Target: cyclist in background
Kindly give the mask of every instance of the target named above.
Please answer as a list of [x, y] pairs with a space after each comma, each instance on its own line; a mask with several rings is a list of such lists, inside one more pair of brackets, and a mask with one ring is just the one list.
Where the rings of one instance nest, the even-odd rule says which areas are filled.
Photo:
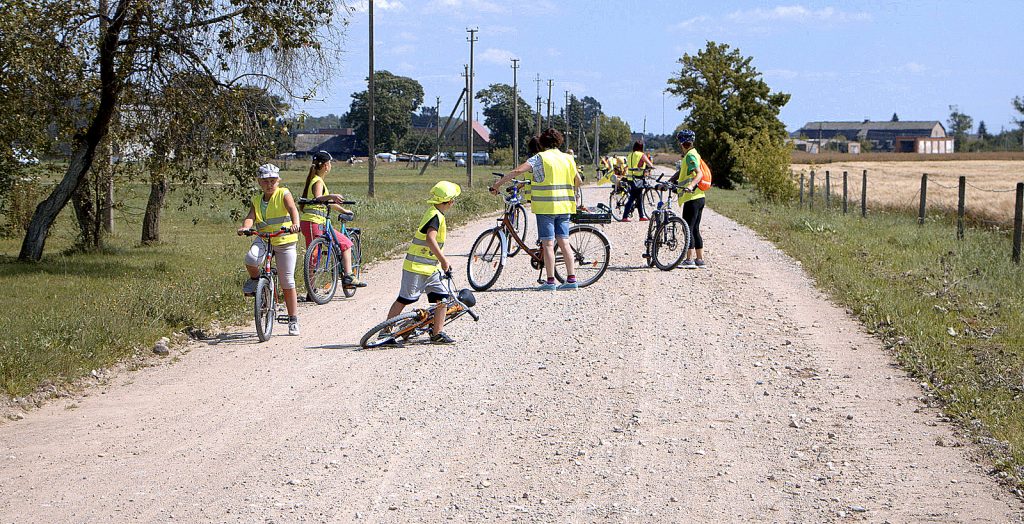
[[[344, 200], [340, 194], [330, 194], [323, 178], [331, 171], [333, 158], [327, 151], [320, 151], [314, 154], [301, 198], [313, 199], [324, 204], [301, 206], [301, 229], [307, 250], [312, 241], [324, 233], [323, 229], [330, 209], [351, 215], [349, 211], [339, 204]], [[342, 254], [343, 269], [341, 278], [343, 286], [350, 287], [366, 287], [365, 283], [357, 279], [352, 273], [352, 257], [351, 248], [353, 244], [346, 236], [335, 230], [335, 237], [338, 241]]]
[[[265, 164], [259, 167], [258, 180], [261, 192], [253, 197], [248, 214], [237, 231], [239, 235], [254, 227], [262, 233], [273, 233], [283, 228], [289, 229], [290, 233], [269, 239], [273, 246], [280, 285], [284, 295], [288, 315], [289, 335], [299, 335], [299, 327], [297, 315], [297, 301], [294, 274], [299, 225], [299, 213], [289, 189], [280, 186], [279, 168], [272, 164]], [[243, 291], [247, 296], [255, 293], [261, 269], [257, 265], [268, 249], [263, 239], [256, 236], [245, 257], [245, 266], [250, 278], [243, 286]]]
[[634, 169], [643, 169], [646, 167], [654, 167], [653, 163], [644, 151], [644, 146], [639, 140], [633, 144], [632, 151], [627, 157], [627, 171], [625, 175], [626, 185], [629, 193], [629, 197], [625, 205], [622, 222], [630, 222], [629, 218], [634, 208], [638, 208], [639, 221], [647, 221], [643, 203], [643, 191], [644, 187], [642, 183], [644, 176], [642, 172], [631, 171]]
[[683, 191], [679, 193], [679, 204], [682, 208], [682, 216], [691, 229], [692, 247], [688, 250], [686, 259], [681, 262], [680, 267], [690, 269], [706, 267], [703, 255], [703, 242], [700, 231], [700, 224], [705, 202], [705, 192], [697, 187], [703, 175], [701, 168], [701, 158], [694, 146], [695, 140], [695, 133], [691, 130], [682, 130], [677, 133], [677, 139], [684, 155], [680, 170], [669, 181], [673, 183], [677, 183]]

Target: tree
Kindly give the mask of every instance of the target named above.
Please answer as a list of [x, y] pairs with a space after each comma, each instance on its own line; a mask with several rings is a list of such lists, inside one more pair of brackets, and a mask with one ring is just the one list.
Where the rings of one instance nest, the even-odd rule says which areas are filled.
[[[169, 3], [150, 0], [21, 0], [7, 4], [3, 15], [30, 19], [34, 24], [18, 28], [17, 35], [33, 34], [11, 53], [18, 58], [49, 53], [51, 58], [43, 62], [47, 68], [55, 65], [54, 55], [68, 60], [71, 65], [59, 71], [65, 75], [80, 75], [80, 81], [67, 83], [63, 92], [48, 89], [46, 77], [25, 77], [19, 91], [48, 95], [59, 93], [63, 98], [38, 105], [64, 109], [45, 116], [49, 121], [72, 117], [75, 125], [56, 129], [57, 141], [71, 152], [63, 178], [44, 201], [37, 206], [18, 258], [37, 261], [42, 257], [49, 229], [62, 209], [83, 186], [124, 106], [125, 100], [145, 100], [161, 92], [168, 82], [186, 72], [205, 78], [219, 89], [230, 90], [244, 83], [271, 85], [293, 96], [299, 89], [326, 80], [331, 60], [321, 43], [337, 33], [331, 19], [339, 10], [335, 0], [311, 0], [299, 3], [285, 0], [214, 2], [210, 0], [181, 0]], [[76, 196], [76, 211], [81, 225], [85, 219], [78, 204], [90, 199]], [[206, 116], [211, 123], [222, 117], [212, 112]], [[191, 101], [200, 107], [208, 101], [197, 97]]]
[[791, 202], [798, 193], [798, 189], [789, 171], [792, 147], [783, 140], [773, 135], [766, 129], [761, 129], [752, 137], [744, 139], [734, 144], [737, 161], [736, 167], [752, 185], [761, 200], [770, 204]]
[[973, 118], [959, 111], [958, 105], [949, 105], [950, 113], [948, 121], [950, 134], [955, 138], [955, 151], [963, 151], [966, 145], [967, 136], [971, 131], [973, 127]]
[[985, 123], [982, 119], [979, 123], [977, 134], [980, 141], [987, 141], [990, 135], [989, 134]]
[[896, 112], [894, 112], [890, 120], [892, 122], [899, 122], [899, 118]]
[[[514, 136], [513, 121], [514, 114], [513, 101], [513, 87], [503, 83], [495, 83], [477, 93], [476, 98], [483, 103], [484, 124], [491, 132], [491, 148], [511, 148]], [[520, 142], [517, 146], [521, 153], [525, 153], [534, 117], [534, 113], [527, 102], [520, 96], [518, 100], [519, 105], [518, 114], [518, 131]]]
[[[408, 133], [412, 125], [412, 114], [423, 102], [424, 92], [420, 83], [412, 78], [395, 75], [385, 70], [374, 72], [375, 88], [374, 110], [375, 116], [375, 147], [381, 151], [397, 150], [402, 140]], [[353, 93], [349, 112], [343, 117], [352, 125], [357, 139], [363, 144], [368, 146], [369, 133], [368, 128], [368, 90]]]
[[629, 126], [620, 118], [616, 116], [609, 117], [601, 114], [600, 133], [601, 150], [606, 154], [615, 151], [628, 149], [631, 144], [631, 132]]
[[682, 99], [677, 108], [688, 113], [684, 125], [696, 132], [698, 149], [715, 174], [714, 180], [717, 186], [730, 187], [741, 179], [741, 174], [733, 170], [736, 160], [732, 145], [752, 138], [765, 129], [770, 137], [782, 139], [786, 136], [785, 126], [778, 117], [780, 111], [790, 98], [789, 94], [771, 91], [768, 85], [761, 79], [761, 75], [751, 64], [752, 58], [742, 56], [738, 49], [732, 49], [727, 45], [709, 41], [704, 49], [693, 56], [685, 53], [678, 61], [682, 66], [678, 75], [668, 80], [668, 92]]

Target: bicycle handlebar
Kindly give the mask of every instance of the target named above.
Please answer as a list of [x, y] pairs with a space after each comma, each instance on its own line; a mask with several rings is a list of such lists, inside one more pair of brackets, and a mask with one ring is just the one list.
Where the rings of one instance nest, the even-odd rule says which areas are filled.
[[278, 231], [271, 233], [263, 233], [254, 228], [252, 228], [243, 231], [243, 235], [248, 236], [258, 236], [262, 238], [272, 238], [286, 234], [291, 232], [290, 228], [281, 227]]
[[[329, 205], [335, 202], [325, 202], [319, 201], [314, 198], [313, 199], [305, 198], [297, 198], [297, 203], [301, 205]], [[356, 205], [359, 203], [357, 201], [349, 200], [344, 200], [339, 203], [342, 205]]]

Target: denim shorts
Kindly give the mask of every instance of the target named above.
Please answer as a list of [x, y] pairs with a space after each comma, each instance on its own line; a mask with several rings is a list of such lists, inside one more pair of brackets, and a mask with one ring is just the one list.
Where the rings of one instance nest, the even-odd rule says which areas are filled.
[[570, 214], [547, 215], [539, 214], [536, 217], [539, 240], [553, 240], [557, 238], [568, 238], [569, 234], [570, 220]]

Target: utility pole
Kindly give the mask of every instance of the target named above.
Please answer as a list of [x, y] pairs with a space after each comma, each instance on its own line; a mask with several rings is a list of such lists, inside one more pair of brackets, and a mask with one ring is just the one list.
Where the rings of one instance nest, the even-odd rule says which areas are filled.
[[534, 135], [539, 137], [542, 131], [541, 130], [542, 126], [541, 123], [542, 107], [541, 105], [542, 101], [540, 93], [540, 87], [541, 79], [539, 74], [537, 74], [535, 79], [537, 88], [536, 105], [536, 124], [535, 131]]
[[373, 10], [373, 0], [368, 1], [369, 6], [368, 10], [369, 18], [369, 69], [368, 104], [368, 196], [373, 197], [375, 193], [374, 183], [376, 156], [374, 152], [375, 148], [375, 120], [374, 103], [375, 93], [374, 70], [374, 33]]
[[594, 157], [594, 162], [596, 166], [599, 162], [600, 156], [600, 125], [601, 113], [599, 110], [596, 118], [595, 118]]
[[470, 44], [470, 56], [467, 80], [468, 87], [467, 100], [467, 126], [468, 136], [467, 159], [467, 186], [472, 188], [473, 182], [473, 116], [472, 116], [474, 92], [473, 88], [474, 66], [474, 44], [478, 39], [476, 35], [478, 28], [466, 29], [469, 34], [468, 40]]
[[436, 141], [435, 166], [439, 165], [440, 153], [440, 130], [440, 97], [436, 97]]
[[513, 57], [512, 61], [513, 77], [513, 91], [512, 95], [513, 101], [513, 143], [514, 161], [513, 166], [519, 166], [519, 141], [518, 118], [518, 95], [517, 72], [519, 59]]
[[551, 120], [551, 113], [552, 107], [551, 102], [553, 79], [548, 79], [548, 87], [547, 110], [547, 126], [549, 129], [552, 125]]
[[570, 113], [569, 96], [569, 92], [567, 89], [565, 92], [565, 109], [564, 113], [565, 123], [565, 127], [566, 131], [564, 136], [566, 149], [569, 150], [570, 123]]

